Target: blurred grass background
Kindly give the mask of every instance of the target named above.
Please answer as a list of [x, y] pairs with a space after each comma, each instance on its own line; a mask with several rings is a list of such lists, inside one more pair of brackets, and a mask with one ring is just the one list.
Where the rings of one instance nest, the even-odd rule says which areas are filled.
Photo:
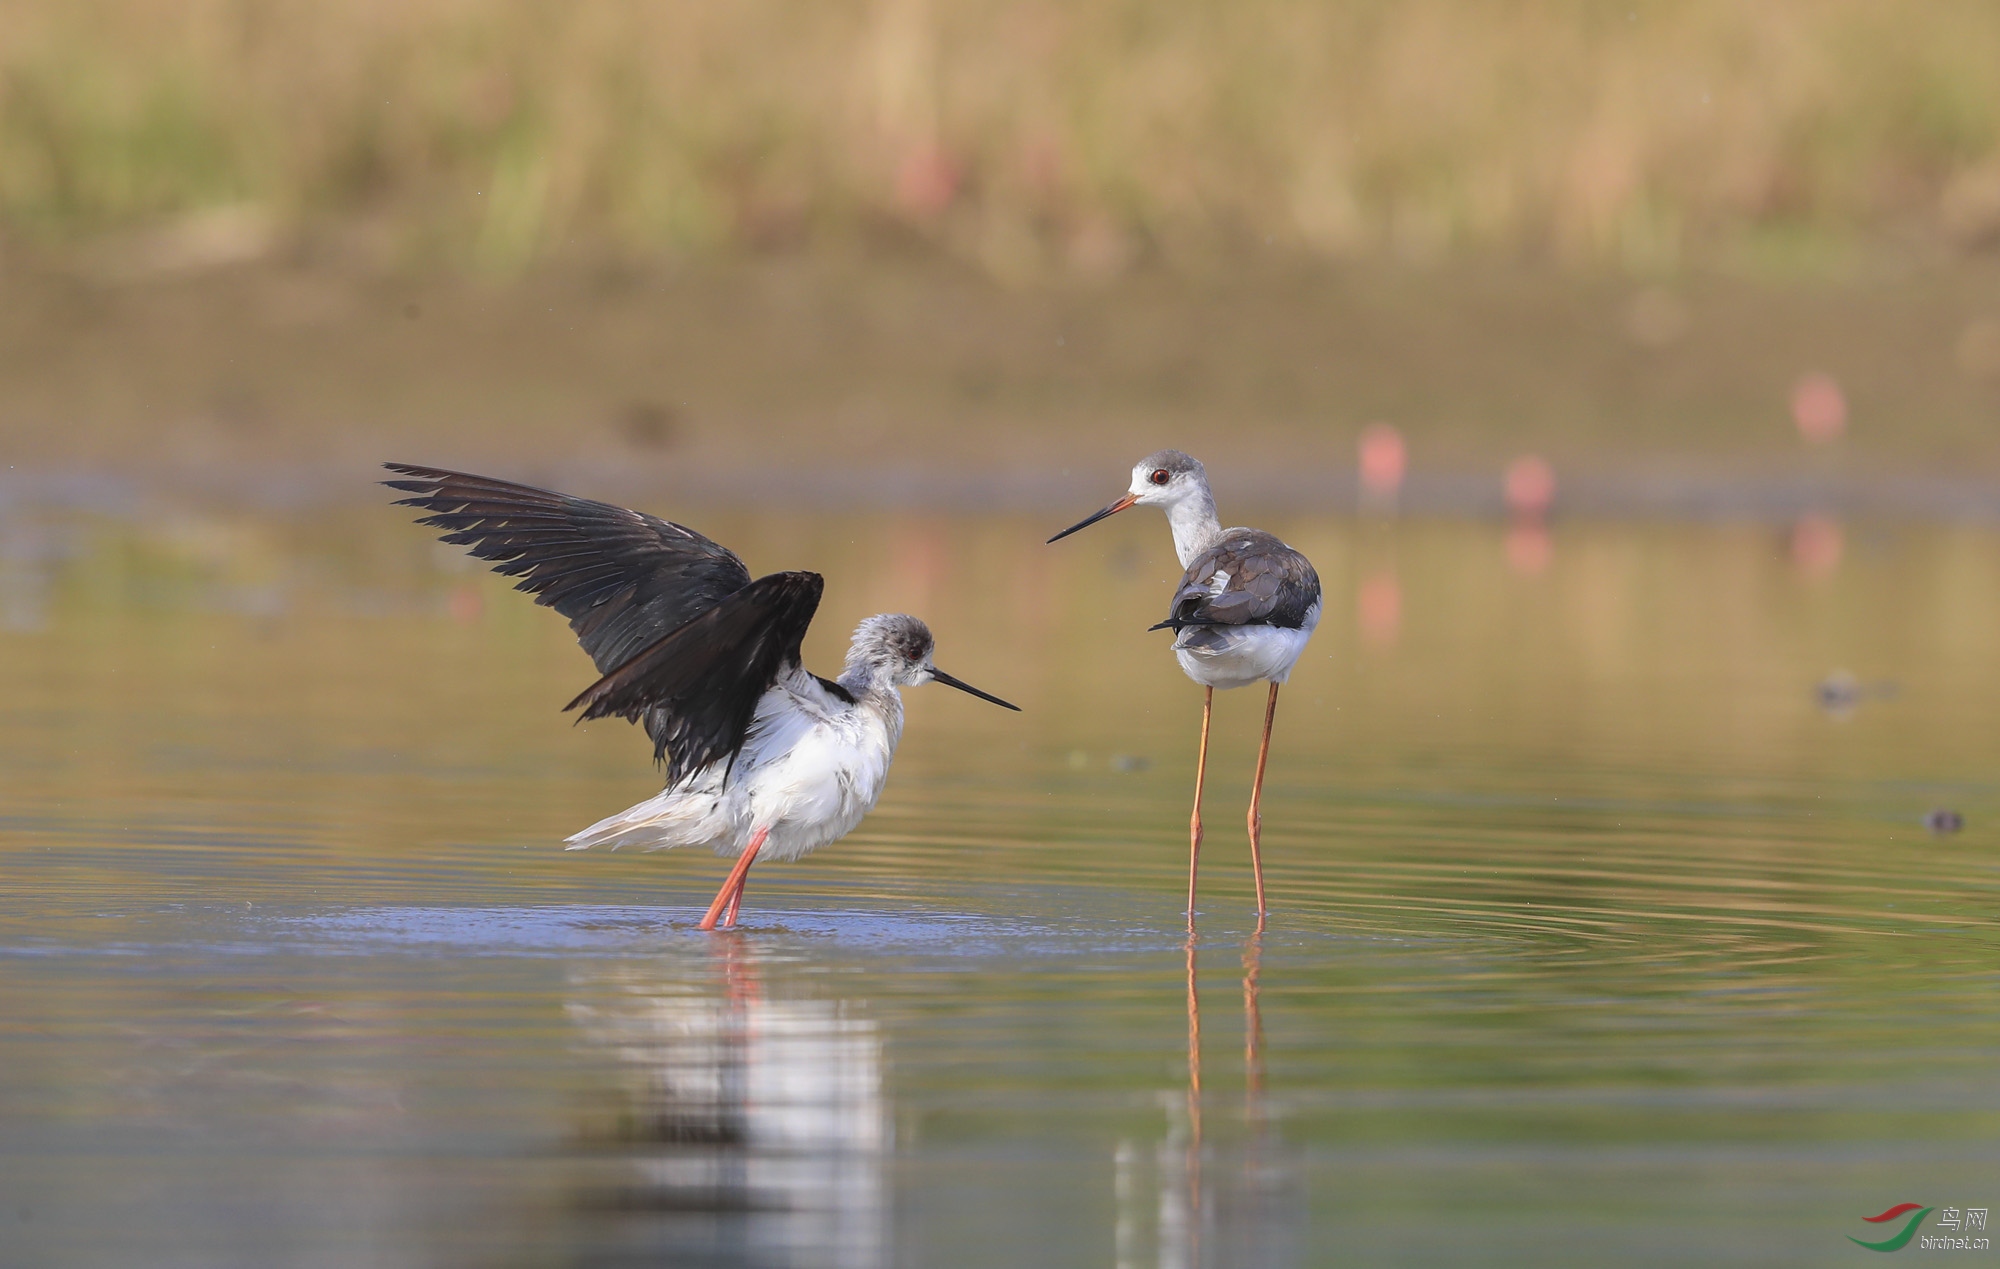
[[289, 232], [362, 217], [406, 256], [512, 269], [578, 242], [691, 253], [913, 233], [1009, 278], [1113, 269], [1137, 255], [1184, 256], [1258, 242], [1330, 257], [1498, 248], [1647, 269], [1714, 254], [1847, 250], [1875, 239], [1980, 243], [2000, 231], [2000, 13], [1972, 0], [1940, 0], [1915, 8], [1866, 0], [1554, 0], [1316, 3], [1311, 0], [1090, 0], [1086, 3], [901, 0], [711, 4], [607, 0], [186, 0], [11, 0], [0, 13], [0, 208], [12, 233], [55, 241], [208, 208]]
[[210, 465], [230, 457], [319, 461], [371, 452], [518, 464], [589, 450], [611, 467], [677, 450], [677, 465], [769, 462], [775, 444], [803, 463], [1047, 463], [1052, 447], [1093, 464], [1228, 426], [1242, 435], [1245, 468], [1297, 458], [1349, 467], [1358, 428], [1386, 416], [1413, 438], [1413, 461], [1482, 467], [1532, 446], [1569, 465], [1783, 465], [1793, 451], [1784, 398], [1801, 374], [1832, 373], [1852, 398], [1851, 468], [1999, 474], [2000, 7], [1964, 2], [1510, 0], [993, 3], [989, 0], [836, 0], [810, 5], [514, 0], [7, 0], [0, 4], [0, 272], [14, 301], [0, 327], [0, 442], [29, 463]]

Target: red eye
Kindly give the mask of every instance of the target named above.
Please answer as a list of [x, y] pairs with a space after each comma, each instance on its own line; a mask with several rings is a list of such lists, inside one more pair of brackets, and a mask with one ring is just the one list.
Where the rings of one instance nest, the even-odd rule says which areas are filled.
[[1153, 471], [1150, 477], [1151, 482], [1156, 485], [1164, 485], [1168, 483], [1170, 477], [1168, 472], [1164, 468]]

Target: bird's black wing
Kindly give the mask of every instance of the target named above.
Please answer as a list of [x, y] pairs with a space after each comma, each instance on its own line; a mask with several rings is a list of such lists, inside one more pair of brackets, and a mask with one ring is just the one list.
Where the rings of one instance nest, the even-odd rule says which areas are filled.
[[822, 596], [823, 578], [814, 572], [785, 572], [759, 578], [645, 648], [580, 694], [565, 709], [582, 708], [584, 720], [617, 715], [633, 720], [645, 715], [656, 743], [656, 755], [667, 761], [670, 787], [690, 773], [731, 756], [741, 748], [759, 699], [782, 675], [799, 666], [801, 642]]
[[1304, 625], [1312, 607], [1320, 601], [1321, 591], [1318, 575], [1306, 558], [1270, 534], [1252, 530], [1233, 531], [1191, 563], [1173, 599], [1168, 618], [1151, 629], [1259, 624], [1295, 629]]
[[491, 478], [391, 462], [384, 466], [411, 479], [384, 481], [389, 487], [415, 495], [397, 503], [432, 512], [418, 522], [444, 531], [442, 541], [465, 547], [500, 573], [520, 579], [515, 586], [566, 617], [601, 674], [611, 672], [652, 643], [751, 583], [750, 574], [738, 556], [684, 526], [615, 506]]

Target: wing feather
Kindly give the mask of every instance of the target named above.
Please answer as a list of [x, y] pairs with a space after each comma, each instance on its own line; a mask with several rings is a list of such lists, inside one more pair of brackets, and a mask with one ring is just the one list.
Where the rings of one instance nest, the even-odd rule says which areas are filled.
[[432, 513], [418, 522], [442, 530], [441, 540], [464, 547], [505, 576], [517, 578], [516, 587], [565, 616], [601, 674], [617, 669], [639, 651], [751, 583], [749, 571], [732, 552], [686, 527], [620, 507], [488, 477], [391, 462], [384, 467], [407, 478], [382, 482], [411, 496], [397, 502]]
[[811, 572], [785, 572], [758, 579], [637, 653], [573, 699], [565, 709], [582, 709], [582, 719], [618, 716], [635, 720], [645, 717], [656, 744], [656, 756], [667, 763], [670, 787], [691, 773], [733, 755], [741, 748], [760, 698], [779, 678], [800, 666], [800, 646], [822, 596], [823, 578]]
[[1190, 565], [1171, 603], [1169, 618], [1151, 628], [1179, 630], [1188, 626], [1234, 626], [1260, 624], [1299, 629], [1322, 594], [1316, 571], [1305, 557], [1272, 535], [1254, 530], [1232, 530], [1217, 544], [1196, 558]]
[[516, 587], [564, 616], [603, 677], [569, 706], [586, 705], [584, 717], [621, 716], [644, 724], [671, 783], [740, 749], [758, 699], [783, 672], [798, 664], [800, 643], [819, 602], [823, 582], [815, 573], [776, 574], [753, 583], [746, 567], [731, 551], [684, 526], [605, 503], [467, 473], [390, 462], [386, 467], [404, 478], [382, 482], [411, 496], [397, 501], [430, 513], [418, 521], [516, 581]]

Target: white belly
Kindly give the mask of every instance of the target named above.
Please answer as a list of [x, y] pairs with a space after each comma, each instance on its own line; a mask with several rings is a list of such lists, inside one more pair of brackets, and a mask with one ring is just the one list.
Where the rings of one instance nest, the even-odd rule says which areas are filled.
[[[856, 827], [877, 802], [885, 786], [893, 748], [880, 737], [846, 735], [849, 730], [822, 723], [806, 731], [786, 749], [767, 760], [751, 762], [738, 784], [740, 839], [732, 849], [718, 840], [717, 853], [739, 854], [758, 827], [769, 827], [759, 858], [791, 861], [842, 837]], [[749, 746], [742, 757], [751, 758]]]
[[1182, 630], [1174, 643], [1175, 657], [1186, 674], [1199, 685], [1226, 690], [1262, 681], [1283, 684], [1309, 640], [1321, 613], [1317, 604], [1308, 613], [1304, 624], [1296, 629], [1262, 625], [1231, 627], [1190, 627]]
[[767, 830], [759, 859], [794, 860], [847, 834], [867, 815], [881, 796], [901, 728], [900, 701], [885, 709], [856, 706], [831, 715], [803, 712], [782, 688], [774, 688], [761, 702], [751, 732], [733, 764], [718, 764], [569, 838], [568, 849], [632, 846], [645, 850], [707, 845], [726, 857], [740, 854], [760, 829]]

